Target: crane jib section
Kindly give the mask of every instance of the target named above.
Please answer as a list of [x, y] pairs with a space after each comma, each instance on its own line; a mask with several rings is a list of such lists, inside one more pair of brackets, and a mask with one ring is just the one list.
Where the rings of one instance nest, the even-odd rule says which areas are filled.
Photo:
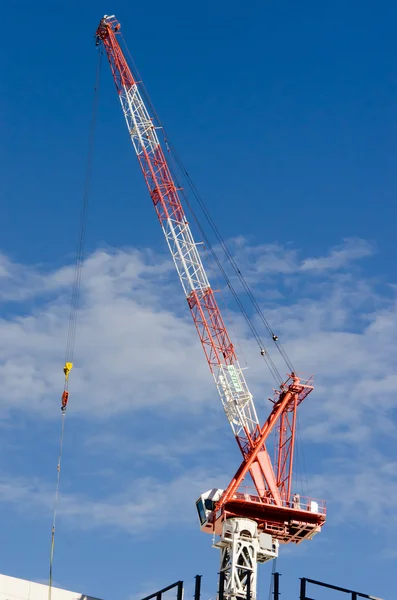
[[110, 18], [104, 18], [96, 34], [103, 42], [110, 63], [130, 137], [152, 199], [161, 226], [177, 271], [201, 342], [224, 409], [235, 436], [240, 440], [246, 439], [247, 447], [258, 434], [259, 423], [252, 397], [241, 368], [208, 279], [178, 194], [178, 190], [174, 182], [154, 125], [154, 119], [150, 115], [140, 93], [138, 85], [124, 57], [115, 35], [118, 30], [118, 23]]

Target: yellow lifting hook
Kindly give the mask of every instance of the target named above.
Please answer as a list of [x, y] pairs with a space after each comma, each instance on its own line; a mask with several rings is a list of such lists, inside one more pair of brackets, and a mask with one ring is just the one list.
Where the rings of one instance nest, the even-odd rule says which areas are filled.
[[69, 362], [66, 362], [66, 363], [63, 370], [65, 375], [65, 380], [68, 381], [70, 371], [71, 371], [73, 367], [73, 363]]

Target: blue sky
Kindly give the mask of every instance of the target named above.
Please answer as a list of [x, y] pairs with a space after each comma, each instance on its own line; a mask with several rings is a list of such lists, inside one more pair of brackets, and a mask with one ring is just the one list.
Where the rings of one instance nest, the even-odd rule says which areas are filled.
[[[93, 35], [103, 13], [115, 13], [154, 104], [173, 143], [299, 372], [315, 372], [317, 387], [301, 410], [301, 444], [311, 494], [328, 500], [329, 518], [323, 533], [307, 545], [283, 550], [279, 560], [284, 595], [298, 594], [298, 576], [316, 577], [391, 599], [394, 586], [397, 523], [394, 508], [397, 495], [395, 361], [397, 348], [395, 204], [397, 135], [397, 60], [395, 40], [396, 9], [392, 2], [319, 4], [218, 2], [189, 5], [183, 2], [142, 4], [122, 2], [42, 2], [38, 5], [16, 0], [3, 11], [3, 72], [0, 105], [4, 141], [0, 171], [3, 200], [0, 224], [1, 327], [0, 460], [1, 573], [44, 582], [47, 573], [60, 417], [59, 411], [66, 332], [97, 57]], [[194, 499], [203, 489], [224, 485], [239, 463], [239, 455], [221, 409], [127, 134], [108, 66], [103, 64], [80, 311], [62, 473], [62, 497], [56, 539], [55, 583], [102, 598], [136, 599], [180, 577], [192, 585], [195, 573], [204, 574], [204, 597], [215, 597], [218, 556], [196, 522]], [[256, 347], [230, 298], [224, 293], [231, 330], [250, 368], [247, 377], [263, 419], [272, 383], [257, 355]], [[268, 567], [260, 574], [261, 598], [268, 593]], [[220, 280], [212, 264], [207, 264], [213, 281]]]

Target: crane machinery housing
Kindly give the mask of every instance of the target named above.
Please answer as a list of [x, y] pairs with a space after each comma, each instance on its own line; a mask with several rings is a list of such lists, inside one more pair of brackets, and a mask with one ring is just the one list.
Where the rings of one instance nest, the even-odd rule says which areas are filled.
[[[131, 140], [174, 263], [210, 369], [226, 415], [242, 455], [242, 462], [226, 489], [212, 489], [202, 494], [196, 503], [201, 530], [215, 535], [215, 546], [220, 549], [221, 557], [220, 571], [224, 596], [231, 600], [247, 598], [247, 593], [255, 600], [257, 587], [257, 563], [277, 558], [279, 544], [298, 543], [311, 538], [322, 529], [326, 516], [325, 502], [302, 497], [292, 491], [292, 480], [297, 408], [313, 389], [313, 380], [301, 378], [292, 370], [274, 393], [271, 412], [264, 424], [260, 424], [253, 400], [217, 303], [205, 270], [180, 199], [180, 195], [157, 133], [161, 127], [156, 114], [145, 102], [141, 93], [139, 78], [127, 61], [119, 42], [120, 24], [114, 16], [105, 15], [101, 20], [96, 32], [97, 45], [101, 45], [106, 52]], [[275, 459], [272, 463], [266, 443], [272, 431], [276, 431]], [[252, 488], [241, 486], [248, 474], [252, 480]]]

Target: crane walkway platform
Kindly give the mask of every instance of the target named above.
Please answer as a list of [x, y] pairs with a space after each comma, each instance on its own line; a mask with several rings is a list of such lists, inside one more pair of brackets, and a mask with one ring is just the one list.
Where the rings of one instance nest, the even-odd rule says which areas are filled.
[[326, 506], [324, 501], [299, 496], [295, 494], [289, 501], [283, 501], [281, 505], [270, 503], [267, 497], [261, 497], [253, 493], [238, 491], [233, 496], [225, 505], [222, 517], [216, 523], [214, 532], [221, 531], [223, 519], [236, 516], [252, 519], [257, 523], [260, 530], [270, 534], [281, 543], [299, 543], [306, 539], [310, 539], [319, 532], [326, 519]]

